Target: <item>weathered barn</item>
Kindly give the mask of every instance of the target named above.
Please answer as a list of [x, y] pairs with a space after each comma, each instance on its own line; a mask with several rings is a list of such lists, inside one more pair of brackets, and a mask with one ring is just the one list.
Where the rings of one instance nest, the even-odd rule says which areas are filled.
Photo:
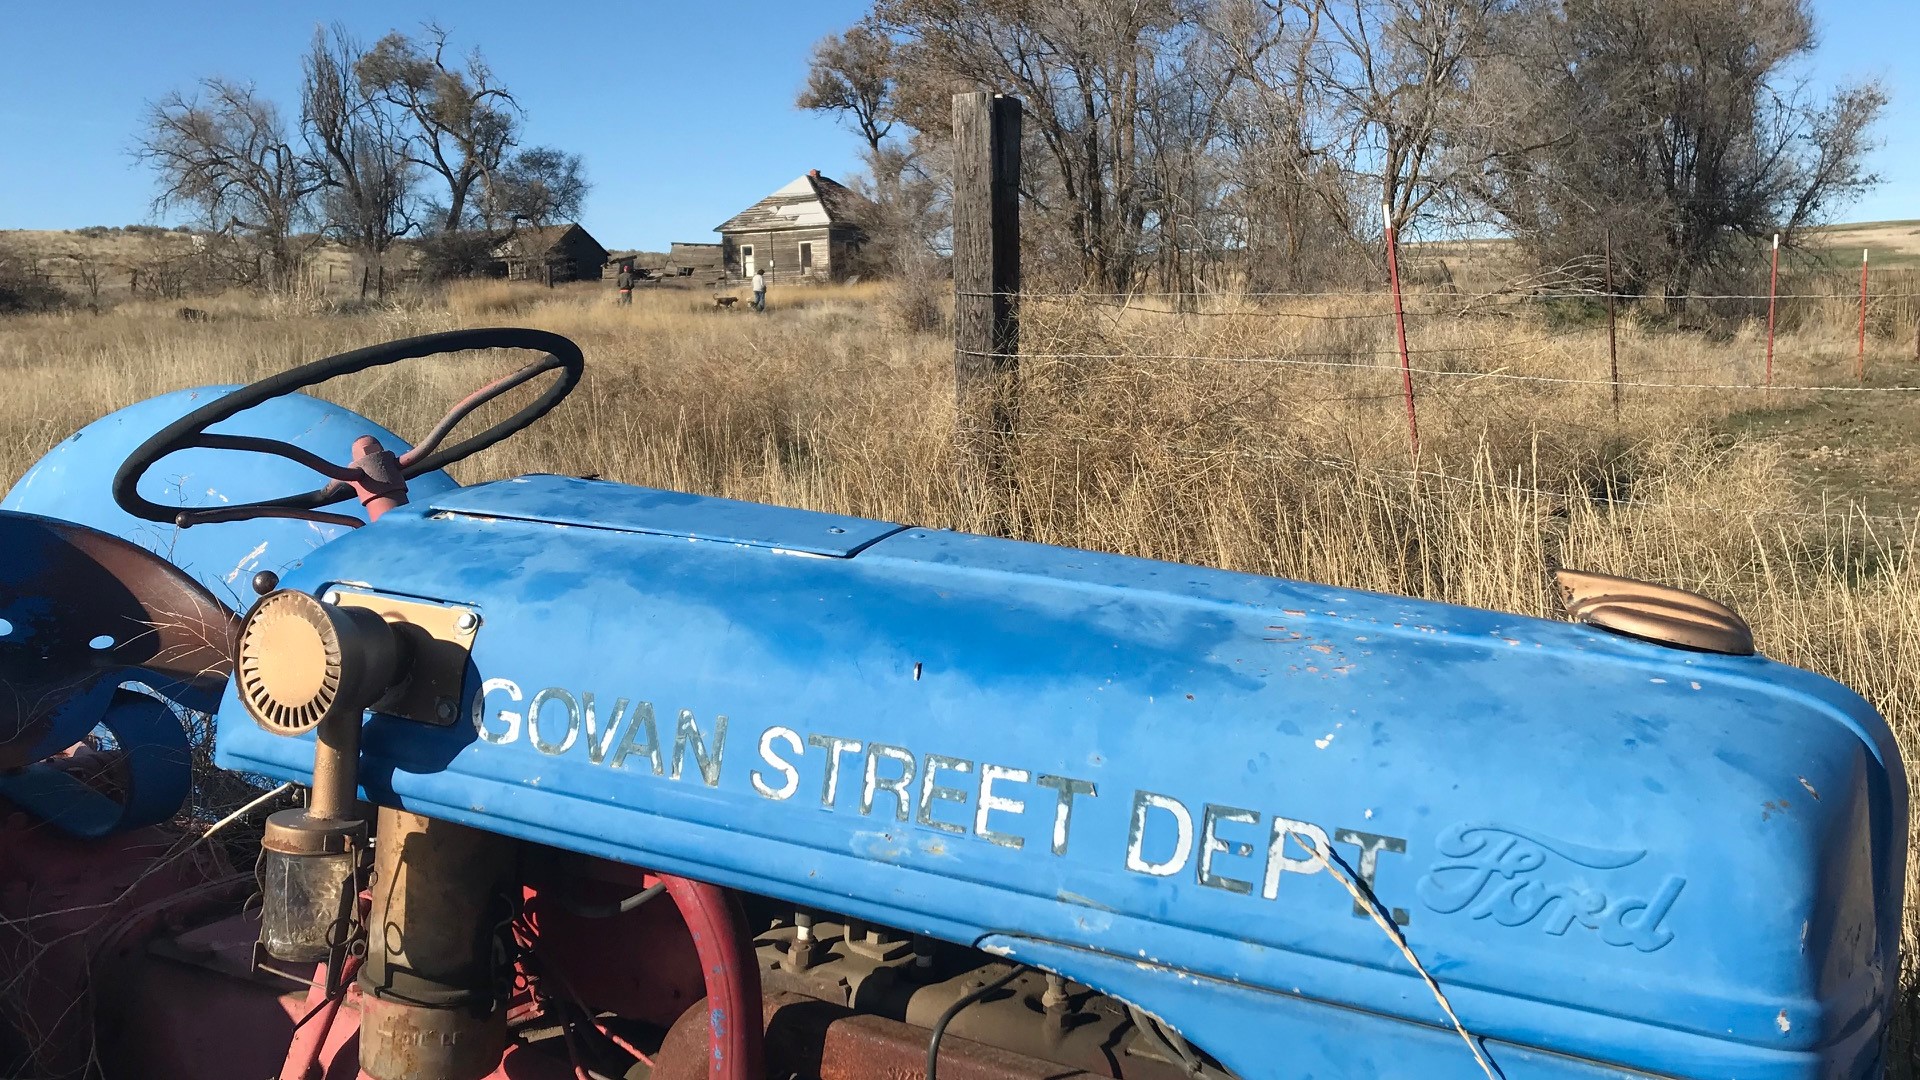
[[706, 273], [719, 270], [723, 263], [723, 245], [718, 243], [672, 241], [668, 256], [668, 266], [675, 268], [690, 268], [696, 273]]
[[865, 223], [871, 221], [872, 202], [824, 175], [816, 168], [715, 227], [722, 236], [722, 262], [728, 277], [741, 278], [765, 271], [778, 280], [842, 280], [857, 267], [859, 253], [867, 238]]
[[549, 284], [578, 280], [600, 280], [610, 253], [577, 223], [521, 230], [494, 250], [497, 272], [510, 279], [536, 281]]

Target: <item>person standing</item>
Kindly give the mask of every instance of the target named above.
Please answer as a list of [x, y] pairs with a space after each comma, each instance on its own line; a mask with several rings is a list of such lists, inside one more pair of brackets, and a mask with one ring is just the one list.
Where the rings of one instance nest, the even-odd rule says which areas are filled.
[[752, 279], [753, 301], [753, 307], [756, 312], [764, 312], [766, 308], [765, 300], [766, 290], [766, 278], [765, 271], [757, 269]]
[[622, 263], [616, 281], [618, 292], [618, 304], [625, 306], [630, 306], [634, 279], [633, 269], [630, 263]]

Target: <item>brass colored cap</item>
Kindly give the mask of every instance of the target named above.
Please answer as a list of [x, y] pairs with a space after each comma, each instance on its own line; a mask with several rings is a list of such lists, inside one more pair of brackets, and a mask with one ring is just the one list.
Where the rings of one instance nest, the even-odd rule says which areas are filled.
[[1732, 655], [1752, 655], [1756, 650], [1749, 626], [1739, 615], [1723, 604], [1684, 590], [1606, 574], [1563, 569], [1554, 574], [1564, 608], [1572, 620], [1668, 646]]
[[262, 598], [250, 612], [237, 637], [235, 669], [239, 696], [250, 715], [263, 727], [278, 734], [298, 735], [314, 728], [335, 712], [361, 712], [390, 684], [398, 664], [395, 642], [383, 619], [362, 609], [344, 609], [295, 590], [277, 590]]

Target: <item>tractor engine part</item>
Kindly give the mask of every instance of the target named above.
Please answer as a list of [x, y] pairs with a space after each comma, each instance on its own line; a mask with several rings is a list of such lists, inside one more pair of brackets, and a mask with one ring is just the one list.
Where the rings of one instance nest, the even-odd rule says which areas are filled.
[[508, 1041], [500, 982], [508, 975], [498, 930], [507, 919], [501, 886], [513, 867], [514, 843], [503, 836], [384, 807], [378, 816], [367, 958], [358, 978], [361, 1006], [360, 1068], [375, 1080], [477, 1080], [493, 1072]]
[[263, 729], [286, 737], [315, 733], [311, 795], [307, 807], [279, 811], [267, 818], [258, 866], [262, 892], [261, 947], [275, 959], [293, 962], [337, 961], [353, 925], [367, 847], [367, 825], [355, 811], [362, 714], [400, 677], [405, 659], [398, 639], [378, 613], [361, 608], [343, 608], [298, 592], [282, 590], [268, 593], [255, 604], [237, 634], [234, 665], [236, 687], [248, 715]]

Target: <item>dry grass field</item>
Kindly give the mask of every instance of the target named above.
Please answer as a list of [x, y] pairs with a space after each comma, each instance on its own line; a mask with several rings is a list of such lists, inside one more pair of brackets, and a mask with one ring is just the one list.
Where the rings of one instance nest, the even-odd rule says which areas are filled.
[[[954, 478], [951, 347], [946, 337], [898, 325], [887, 286], [775, 291], [768, 315], [716, 312], [703, 294], [645, 293], [622, 309], [598, 286], [548, 290], [487, 283], [350, 315], [242, 296], [195, 302], [213, 321], [181, 322], [167, 305], [129, 303], [102, 315], [31, 316], [0, 323], [0, 488], [58, 440], [108, 410], [174, 387], [252, 379], [304, 360], [398, 336], [469, 325], [526, 324], [570, 335], [587, 350], [584, 387], [547, 422], [464, 467], [461, 479], [548, 470], [977, 531], [999, 522], [1025, 538], [1449, 600], [1552, 617], [1546, 569], [1563, 564], [1655, 579], [1720, 597], [1750, 618], [1768, 655], [1830, 674], [1861, 691], [1889, 716], [1912, 755], [1920, 738], [1920, 398], [1893, 387], [1920, 387], [1911, 300], [1875, 301], [1869, 343], [1869, 392], [1722, 389], [1761, 380], [1764, 326], [1736, 321], [1708, 330], [1677, 330], [1660, 314], [1624, 313], [1619, 358], [1626, 380], [1704, 386], [1627, 388], [1617, 416], [1609, 398], [1605, 330], [1589, 306], [1499, 303], [1461, 314], [1450, 296], [1410, 297], [1422, 453], [1412, 460], [1380, 297], [1260, 305], [1225, 297], [1192, 316], [1058, 298], [1024, 305], [1022, 401], [1007, 512]], [[404, 433], [420, 434], [445, 406], [509, 360], [469, 357], [345, 379], [327, 393]], [[1783, 308], [1775, 378], [1784, 385], [1852, 385], [1856, 314], [1850, 305], [1808, 302]], [[1270, 362], [1290, 357], [1352, 365], [1319, 368]]]

